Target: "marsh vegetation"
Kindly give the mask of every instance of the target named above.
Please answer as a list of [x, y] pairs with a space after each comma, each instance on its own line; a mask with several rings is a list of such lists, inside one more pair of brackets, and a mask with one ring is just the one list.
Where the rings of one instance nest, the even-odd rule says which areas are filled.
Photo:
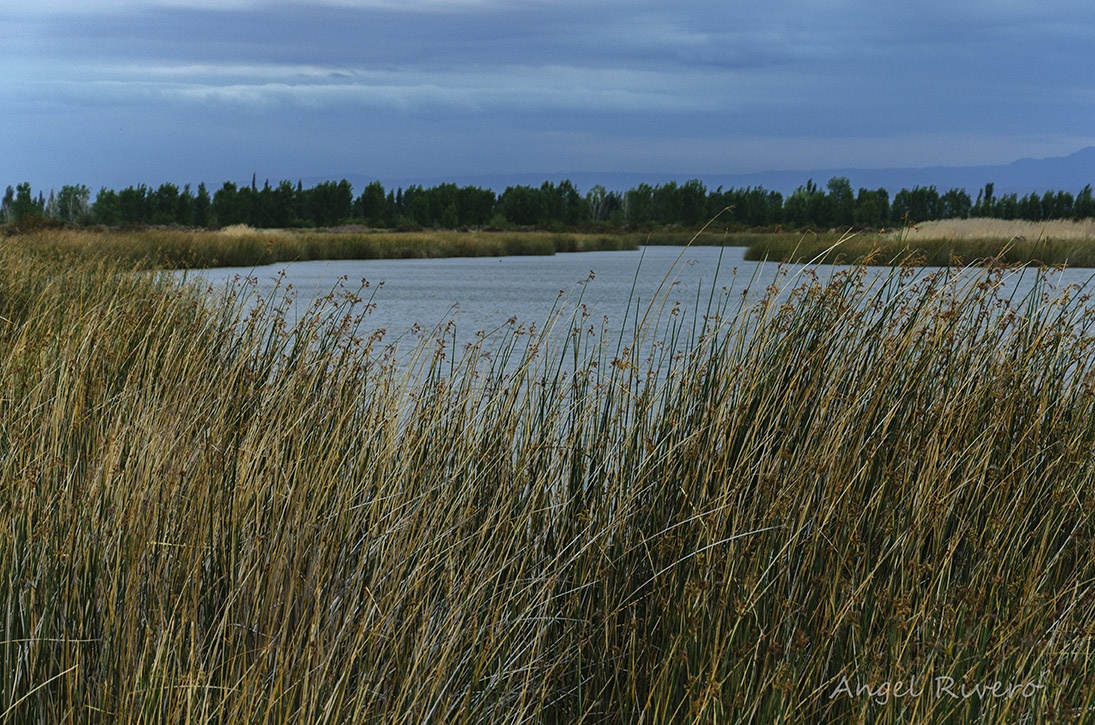
[[[1043, 279], [1021, 297], [1002, 293], [1002, 267], [867, 277], [863, 268], [778, 281], [758, 303], [742, 301], [742, 280], [717, 286], [691, 310], [657, 302], [635, 307], [635, 334], [624, 337], [578, 307], [561, 308], [535, 327], [501, 324], [491, 342], [453, 349], [444, 331], [419, 343], [410, 365], [394, 366], [392, 350], [356, 325], [370, 289], [337, 290], [291, 327], [280, 300], [211, 302], [199, 288], [167, 275], [133, 275], [124, 264], [31, 250], [11, 239], [0, 242], [0, 510], [0, 719], [9, 722], [777, 722], [1057, 722], [1087, 718], [1095, 705], [1095, 522], [1091, 521], [1095, 440], [1095, 316], [1085, 289], [1052, 290]], [[939, 676], [967, 685], [1039, 685], [1007, 696], [849, 697], [839, 687]]]
[[896, 228], [875, 230], [811, 232], [756, 235], [748, 243], [746, 259], [796, 262], [823, 261], [830, 263], [877, 264], [915, 264], [934, 267], [951, 266], [959, 267], [972, 263], [1032, 264], [1046, 266], [1095, 267], [1095, 219], [1039, 221], [977, 219], [953, 219], [902, 225]]
[[165, 228], [115, 229], [47, 228], [17, 235], [17, 244], [32, 253], [71, 256], [102, 260], [114, 260], [125, 265], [156, 269], [259, 266], [279, 262], [339, 259], [365, 259], [545, 255], [565, 252], [636, 249], [641, 237], [636, 235], [531, 231], [434, 231], [392, 232], [361, 230], [307, 230], [255, 229], [242, 224], [217, 230]]
[[258, 229], [241, 224], [214, 230], [162, 227], [122, 228], [44, 226], [10, 230], [11, 244], [33, 254], [109, 260], [150, 269], [179, 269], [221, 267], [251, 267], [283, 262], [308, 261], [547, 255], [565, 252], [635, 250], [643, 246], [744, 246], [746, 260], [800, 263], [812, 262], [895, 265], [958, 266], [981, 261], [1095, 267], [1095, 223], [1091, 219], [1038, 222], [985, 219], [953, 219], [881, 230], [860, 229], [791, 231], [778, 229], [743, 231], [713, 223], [701, 228], [677, 227], [635, 230], [567, 231], [482, 229], [386, 231], [354, 227], [323, 229]]

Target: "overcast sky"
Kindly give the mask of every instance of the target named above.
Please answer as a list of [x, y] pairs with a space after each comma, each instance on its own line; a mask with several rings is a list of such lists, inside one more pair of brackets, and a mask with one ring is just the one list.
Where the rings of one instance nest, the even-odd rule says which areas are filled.
[[290, 179], [359, 174], [378, 179], [439, 178], [480, 174], [615, 171], [699, 174], [842, 167], [869, 168], [1006, 163], [1021, 157], [1061, 156], [1095, 143], [1095, 3], [1077, 0], [765, 0], [353, 0], [309, 2], [266, 0], [0, 0], [0, 186], [29, 180], [36, 189], [74, 183], [116, 188], [139, 183], [183, 183]]

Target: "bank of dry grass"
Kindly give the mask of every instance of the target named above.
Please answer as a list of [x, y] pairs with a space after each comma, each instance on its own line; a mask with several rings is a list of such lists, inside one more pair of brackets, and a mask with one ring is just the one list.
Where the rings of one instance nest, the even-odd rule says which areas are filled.
[[1037, 242], [1062, 241], [1095, 243], [1095, 219], [1073, 220], [1050, 220], [1038, 222], [1019, 220], [1007, 220], [988, 218], [970, 218], [932, 221], [917, 224], [902, 230], [888, 231], [888, 236], [896, 236], [910, 242], [938, 239], [973, 240], [1024, 241]]
[[[398, 366], [382, 340], [359, 333], [353, 313], [310, 316], [289, 331], [276, 303], [213, 307], [195, 288], [106, 265], [30, 256], [8, 244], [0, 250], [0, 718], [6, 722], [976, 722], [1063, 722], [1089, 718], [1095, 706], [1095, 522], [1091, 521], [1095, 434], [1094, 319], [1086, 297], [1035, 291], [1010, 301], [999, 287], [1001, 271], [938, 273], [913, 283], [905, 269], [872, 286], [851, 267], [829, 283], [805, 276], [797, 292], [741, 309], [740, 282], [711, 300], [707, 334], [689, 344], [693, 322], [672, 309], [653, 310], [640, 327], [651, 348], [601, 329], [580, 310], [561, 314], [539, 331], [510, 327], [454, 356], [444, 334], [423, 340], [408, 367]], [[1031, 685], [1006, 698], [935, 696], [934, 679], [950, 677], [955, 686]], [[920, 697], [849, 696], [840, 689], [913, 679], [926, 690]], [[346, 305], [367, 289], [326, 301]]]
[[1034, 222], [976, 218], [928, 222], [879, 233], [866, 232], [850, 233], [787, 233], [767, 235], [751, 240], [746, 253], [746, 259], [801, 262], [819, 259], [832, 262], [886, 264], [913, 263], [928, 266], [961, 266], [966, 264], [987, 262], [1009, 264], [1064, 265], [1076, 267], [1095, 267], [1095, 220]]
[[408, 232], [299, 230], [260, 230], [240, 225], [214, 231], [165, 228], [127, 229], [47, 229], [13, 236], [15, 243], [27, 250], [49, 255], [73, 255], [93, 259], [108, 259], [131, 265], [138, 264], [147, 268], [191, 268], [262, 265], [282, 262], [327, 259], [352, 259], [548, 255], [560, 252], [636, 249], [636, 239], [613, 234], [559, 233], [540, 231], [430, 231]]

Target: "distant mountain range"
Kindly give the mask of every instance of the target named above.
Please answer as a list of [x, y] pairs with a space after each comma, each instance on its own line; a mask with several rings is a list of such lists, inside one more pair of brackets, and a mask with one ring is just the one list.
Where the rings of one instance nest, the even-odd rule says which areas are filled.
[[[1039, 159], [1021, 159], [1008, 164], [961, 167], [898, 168], [876, 169], [840, 168], [804, 170], [779, 170], [742, 174], [679, 174], [652, 172], [557, 172], [455, 176], [443, 178], [413, 178], [379, 179], [388, 190], [417, 184], [428, 188], [443, 183], [491, 188], [500, 193], [508, 186], [523, 185], [539, 186], [546, 181], [558, 182], [568, 178], [583, 194], [598, 183], [610, 190], [624, 191], [643, 183], [654, 185], [675, 181], [681, 183], [696, 177], [712, 190], [720, 186], [725, 188], [762, 187], [788, 194], [811, 179], [822, 188], [832, 177], [848, 177], [853, 188], [887, 188], [892, 194], [903, 188], [935, 185], [941, 192], [954, 188], [965, 188], [973, 197], [988, 182], [993, 183], [996, 195], [1015, 192], [1021, 196], [1031, 192], [1062, 190], [1076, 193], [1089, 183], [1095, 186], [1095, 147], [1086, 147], [1067, 156]], [[307, 187], [326, 180], [346, 179], [351, 182], [356, 194], [377, 178], [359, 174], [347, 174], [343, 176], [305, 178], [303, 182]]]

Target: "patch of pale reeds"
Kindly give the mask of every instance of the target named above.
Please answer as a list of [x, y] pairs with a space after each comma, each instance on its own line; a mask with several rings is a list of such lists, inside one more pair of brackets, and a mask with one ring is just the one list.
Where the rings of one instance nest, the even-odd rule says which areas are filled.
[[422, 341], [409, 367], [396, 367], [383, 339], [361, 333], [362, 291], [336, 291], [291, 328], [279, 299], [209, 305], [196, 288], [111, 265], [33, 256], [9, 244], [0, 249], [0, 693], [0, 720], [23, 723], [106, 721], [301, 722], [1054, 722], [1083, 720], [1095, 706], [1095, 522], [1091, 521], [1095, 443], [1095, 317], [1085, 290], [1051, 291], [1040, 277], [1028, 294], [1010, 295], [1003, 267], [914, 276], [904, 267], [873, 283], [860, 268], [774, 285], [762, 303], [745, 306], [741, 279], [713, 290], [699, 319], [669, 305], [638, 309], [634, 340], [593, 323], [582, 306], [556, 313], [538, 330], [508, 325], [462, 350], [453, 350], [444, 330]]
[[897, 236], [911, 242], [934, 239], [1023, 241], [1044, 242], [1049, 240], [1095, 242], [1095, 219], [1030, 221], [1022, 220], [1007, 220], [991, 218], [968, 218], [931, 221], [916, 224], [906, 229], [890, 230], [886, 236]]
[[248, 237], [275, 238], [288, 236], [291, 232], [277, 229], [260, 229], [244, 224], [234, 224], [218, 229], [215, 233], [221, 236], [230, 237]]

